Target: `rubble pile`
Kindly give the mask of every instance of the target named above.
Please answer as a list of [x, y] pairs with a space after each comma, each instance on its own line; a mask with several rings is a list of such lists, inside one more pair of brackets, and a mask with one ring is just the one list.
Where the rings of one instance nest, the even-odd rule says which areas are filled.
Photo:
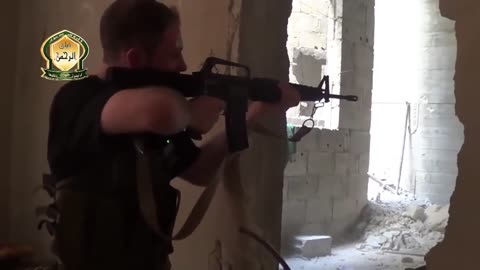
[[364, 212], [361, 222], [356, 226], [355, 231], [363, 235], [362, 242], [357, 245], [357, 249], [364, 251], [381, 250], [413, 255], [423, 256], [439, 242], [443, 240], [445, 230], [448, 220], [448, 213], [449, 205], [441, 206], [433, 204], [426, 204], [420, 205], [416, 204], [395, 202], [396, 203], [381, 203], [370, 201]]

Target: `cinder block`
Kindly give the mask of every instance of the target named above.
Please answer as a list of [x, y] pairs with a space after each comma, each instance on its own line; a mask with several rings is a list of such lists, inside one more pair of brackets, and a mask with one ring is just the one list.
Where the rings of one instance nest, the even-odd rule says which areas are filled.
[[322, 197], [324, 198], [312, 199], [308, 201], [307, 200], [306, 221], [308, 223], [318, 223], [327, 220], [331, 220], [332, 216], [332, 203], [329, 197]]
[[335, 156], [335, 175], [340, 175], [344, 176], [348, 174], [351, 169], [350, 167], [352, 164], [352, 160], [351, 162], [352, 156], [348, 153], [336, 153]]
[[333, 200], [333, 211], [332, 220], [333, 222], [341, 220], [346, 221], [348, 222], [346, 223], [352, 223], [357, 217], [360, 213], [358, 207], [358, 203], [356, 198], [350, 197], [352, 198], [342, 199], [338, 200], [340, 199]]
[[[356, 63], [357, 66], [358, 64], [361, 68], [356, 69], [353, 73], [352, 79], [353, 87], [354, 88], [364, 89], [369, 90], [370, 93], [373, 86], [373, 75], [372, 68], [368, 65], [371, 63]], [[363, 96], [364, 100], [366, 98], [370, 98], [371, 94], [367, 93], [367, 95]]]
[[298, 1], [293, 1], [292, 3], [298, 2], [298, 4], [301, 8], [301, 11], [308, 14], [313, 14], [317, 16], [318, 17], [322, 16], [324, 17], [330, 5], [330, 2], [328, 1], [305, 0], [300, 0]]
[[291, 16], [289, 20], [289, 24], [292, 23], [292, 30], [297, 33], [302, 32], [318, 32], [319, 23], [319, 19], [316, 16], [308, 14], [302, 13], [296, 13], [295, 16]]
[[300, 236], [296, 237], [296, 240], [301, 243], [297, 247], [301, 249], [303, 256], [309, 258], [325, 256], [330, 255], [331, 253], [332, 238], [330, 236], [316, 235], [310, 236]]
[[304, 235], [322, 235], [329, 234], [329, 225], [331, 221], [329, 219], [328, 221], [324, 221], [319, 223], [306, 223], [302, 225], [299, 231], [299, 234]]
[[323, 129], [320, 134], [319, 139], [319, 143], [320, 151], [327, 152], [333, 152], [335, 151], [337, 142], [338, 142], [337, 137], [338, 136], [337, 132], [333, 130]]
[[457, 174], [458, 170], [456, 158], [459, 151], [438, 150], [428, 149], [415, 149], [413, 152], [413, 158], [414, 160], [413, 165], [418, 171], [433, 172], [438, 173], [453, 174]]
[[301, 176], [306, 175], [307, 171], [308, 152], [306, 152], [300, 151], [302, 152], [297, 152], [293, 154], [292, 155], [286, 166], [285, 171], [285, 176]]
[[333, 174], [334, 168], [334, 154], [332, 153], [321, 152], [315, 151], [311, 151], [313, 152], [309, 152], [308, 165], [307, 173], [310, 175], [329, 175]]
[[318, 181], [318, 177], [312, 176], [306, 176], [302, 177], [286, 177], [288, 188], [288, 199], [307, 199], [314, 198], [317, 193]]
[[349, 198], [363, 200], [363, 198], [367, 198], [368, 192], [368, 187], [369, 179], [367, 174], [357, 174], [349, 176], [348, 183], [349, 190], [348, 193]]
[[283, 212], [282, 219], [283, 219], [282, 223], [288, 225], [286, 226], [292, 225], [296, 227], [296, 226], [300, 226], [305, 223], [306, 219], [306, 202], [303, 200], [289, 200], [283, 203]]
[[[368, 76], [366, 73], [366, 76], [370, 77], [374, 76], [372, 71], [374, 62], [374, 57], [372, 48], [365, 46], [362, 44], [353, 43], [356, 44], [353, 46], [354, 52], [353, 51], [354, 57], [354, 65], [356, 68], [356, 70], [361, 69], [368, 71], [369, 71]], [[371, 84], [367, 87], [371, 88]], [[365, 33], [366, 31], [362, 32]], [[361, 85], [356, 85], [359, 86]]]
[[317, 197], [321, 198], [326, 197], [330, 198], [332, 194], [334, 189], [334, 186], [335, 180], [340, 177], [338, 176], [333, 175], [329, 176], [325, 176], [323, 175], [318, 178], [318, 184], [317, 193], [318, 191]]
[[308, 151], [315, 150], [319, 149], [319, 144], [318, 139], [319, 141], [320, 130], [318, 129], [313, 129], [305, 136], [304, 136], [300, 142], [296, 143], [296, 147], [297, 151]]
[[369, 152], [361, 154], [360, 154], [358, 163], [359, 171], [357, 171], [361, 174], [366, 174], [369, 170], [370, 156]]
[[336, 175], [336, 179], [333, 183], [333, 191], [330, 196], [332, 198], [336, 200], [341, 200], [346, 199], [349, 195], [349, 183], [348, 179], [344, 176]]
[[350, 143], [349, 152], [352, 153], [359, 154], [364, 153], [368, 153], [370, 150], [370, 133], [367, 131], [352, 131], [350, 135]]
[[[372, 103], [363, 99], [362, 92], [364, 92], [359, 89], [352, 89], [354, 90], [342, 94], [352, 94], [359, 95], [359, 101], [355, 102], [341, 102], [341, 110], [339, 122], [339, 128], [347, 129], [360, 130], [369, 130], [370, 124], [370, 109], [367, 105]], [[369, 104], [363, 104], [364, 102]]]

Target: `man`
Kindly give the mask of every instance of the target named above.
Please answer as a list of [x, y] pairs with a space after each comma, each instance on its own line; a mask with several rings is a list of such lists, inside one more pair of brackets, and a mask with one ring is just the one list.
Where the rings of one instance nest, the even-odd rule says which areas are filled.
[[[51, 109], [48, 148], [48, 159], [52, 173], [58, 180], [69, 179], [67, 186], [63, 189], [58, 202], [60, 217], [55, 236], [54, 249], [66, 270], [75, 269], [166, 269], [170, 267], [168, 256], [173, 250], [171, 242], [160, 239], [147, 224], [140, 214], [136, 189], [136, 150], [132, 137], [141, 137], [151, 154], [150, 167], [154, 180], [161, 174], [167, 174], [168, 181], [156, 181], [154, 190], [159, 211], [160, 225], [167, 235], [172, 236], [178, 201], [176, 190], [170, 186], [170, 180], [177, 176], [195, 185], [206, 186], [214, 176], [228, 152], [225, 129], [220, 130], [200, 146], [196, 146], [184, 130], [191, 129], [203, 134], [209, 131], [216, 122], [225, 104], [220, 100], [206, 96], [187, 100], [172, 89], [164, 87], [150, 87], [116, 90], [108, 88], [105, 78], [105, 71], [110, 67], [142, 68], [146, 67], [155, 68], [160, 71], [183, 72], [187, 68], [183, 58], [179, 16], [166, 6], [155, 1], [137, 1], [119, 0], [111, 4], [105, 11], [101, 19], [100, 28], [101, 43], [104, 50], [104, 66], [102, 72], [79, 81], [69, 82], [61, 88], [54, 98]], [[289, 108], [298, 104], [299, 94], [285, 83], [280, 85], [282, 99], [279, 104], [271, 105], [258, 102], [252, 103], [246, 116], [249, 125], [260, 115], [267, 113], [283, 114]], [[174, 153], [165, 156], [163, 151], [167, 138], [174, 146]], [[165, 170], [159, 172], [156, 168], [159, 163]]]

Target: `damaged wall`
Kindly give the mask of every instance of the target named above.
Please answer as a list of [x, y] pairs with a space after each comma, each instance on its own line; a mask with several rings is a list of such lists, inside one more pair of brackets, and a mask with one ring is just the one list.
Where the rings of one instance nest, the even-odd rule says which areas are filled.
[[[292, 2], [292, 10], [289, 19], [287, 29], [288, 34], [287, 47], [290, 63], [289, 78], [291, 83], [306, 85], [315, 87], [319, 85], [323, 75], [326, 75], [327, 61], [329, 65], [332, 60], [340, 61], [340, 57], [327, 59], [327, 44], [331, 44], [327, 40], [333, 24], [336, 23], [330, 17], [334, 12], [329, 0], [318, 1], [306, 0], [296, 0]], [[287, 111], [287, 122], [289, 125], [300, 126], [307, 117], [311, 115], [313, 107], [313, 102], [303, 102], [298, 106]], [[324, 127], [330, 124], [328, 120], [330, 110], [326, 108], [316, 112], [314, 119], [317, 127]]]
[[456, 104], [455, 111], [459, 119], [464, 126], [464, 143], [458, 155], [458, 176], [454, 192], [452, 196], [449, 213], [450, 217], [444, 241], [435, 247], [426, 258], [428, 270], [473, 269], [478, 269], [478, 244], [480, 240], [480, 217], [475, 212], [475, 207], [480, 205], [480, 197], [477, 193], [480, 189], [480, 172], [478, 168], [478, 154], [480, 150], [478, 139], [480, 135], [480, 127], [478, 119], [478, 102], [480, 95], [478, 88], [480, 81], [478, 74], [478, 63], [480, 63], [480, 53], [478, 49], [480, 45], [480, 30], [478, 26], [480, 22], [480, 2], [472, 0], [452, 1], [440, 0], [440, 9], [442, 15], [455, 21], [455, 26], [458, 50], [457, 51], [456, 70], [454, 75]]
[[[403, 159], [400, 187], [422, 199], [427, 199], [434, 203], [447, 204], [454, 189], [457, 172], [457, 154], [463, 142], [463, 127], [455, 114], [455, 103], [453, 74], [455, 69], [456, 45], [454, 22], [441, 16], [437, 0], [422, 1], [412, 0], [410, 1], [378, 1], [376, 7], [376, 22], [375, 65], [372, 114], [372, 138], [370, 172], [378, 178], [385, 178], [388, 183], [398, 186], [403, 143], [405, 143], [405, 151]], [[406, 13], [410, 13], [408, 21], [404, 17]], [[405, 129], [406, 120], [409, 126]]]
[[[341, 65], [338, 74], [330, 73], [331, 76], [340, 76], [340, 95], [358, 95], [360, 101], [354, 102], [340, 102], [339, 130], [314, 129], [300, 142], [295, 145], [295, 153], [292, 155], [285, 171], [284, 208], [283, 225], [284, 237], [287, 241], [295, 234], [330, 234], [337, 235], [347, 228], [356, 218], [367, 201], [369, 148], [370, 136], [369, 138], [373, 57], [374, 1], [367, 0], [361, 1], [347, 0], [343, 1], [333, 1], [338, 11], [336, 15], [335, 33], [342, 43], [336, 48], [341, 50]], [[328, 45], [329, 51], [332, 46]]]

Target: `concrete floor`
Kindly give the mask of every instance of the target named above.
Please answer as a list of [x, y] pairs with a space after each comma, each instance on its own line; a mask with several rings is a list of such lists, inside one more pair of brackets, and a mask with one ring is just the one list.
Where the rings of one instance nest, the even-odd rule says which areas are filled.
[[[359, 243], [353, 243], [337, 247], [332, 250], [332, 255], [326, 257], [316, 258], [309, 260], [305, 258], [297, 257], [291, 257], [286, 259], [287, 262], [292, 270], [404, 270], [410, 268], [415, 268], [425, 264], [423, 257], [413, 256], [408, 256], [381, 252], [377, 251], [363, 252], [354, 247]], [[402, 262], [403, 259], [409, 262]], [[407, 257], [410, 259], [405, 259]]]

